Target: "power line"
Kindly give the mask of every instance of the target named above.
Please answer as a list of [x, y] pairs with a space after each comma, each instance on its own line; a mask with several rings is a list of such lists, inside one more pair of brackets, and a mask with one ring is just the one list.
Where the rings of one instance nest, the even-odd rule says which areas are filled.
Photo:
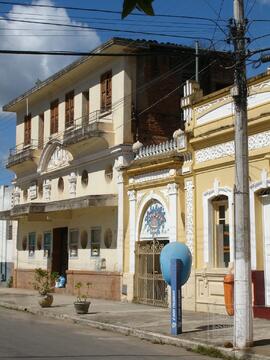
[[175, 35], [162, 33], [153, 32], [149, 32], [130, 30], [125, 30], [112, 28], [108, 28], [96, 27], [79, 25], [71, 24], [58, 23], [42, 21], [21, 20], [15, 19], [11, 19], [5, 20], [7, 19], [0, 18], [0, 21], [18, 22], [21, 23], [39, 24], [52, 26], [56, 26], [74, 28], [79, 28], [88, 29], [91, 31], [96, 31], [94, 30], [102, 31], [117, 32], [133, 34], [138, 34], [164, 37], [190, 39], [199, 39], [208, 41], [212, 42], [210, 41], [212, 40], [206, 37], [199, 37], [183, 35], [183, 36], [179, 35]]
[[[64, 6], [60, 6], [44, 4], [38, 4], [20, 3], [11, 1], [11, 2], [4, 1], [0, 1], [0, 4], [11, 5], [16, 5], [32, 7], [45, 8], [50, 8], [63, 9], [77, 11], [93, 12], [102, 13], [116, 14], [121, 15], [120, 11], [107, 10], [103, 9], [87, 8], [76, 7]], [[155, 17], [160, 17], [179, 18], [188, 19], [201, 20], [213, 22], [215, 23], [215, 20], [205, 17], [199, 17], [182, 15], [166, 14], [155, 14]], [[140, 13], [133, 13], [129, 15], [132, 16], [145, 16], [144, 14]], [[220, 21], [226, 21], [222, 19], [221, 19]]]

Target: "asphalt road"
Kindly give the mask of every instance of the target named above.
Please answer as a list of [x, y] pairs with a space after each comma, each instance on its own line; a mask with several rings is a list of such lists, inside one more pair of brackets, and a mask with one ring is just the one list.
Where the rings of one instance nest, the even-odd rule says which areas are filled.
[[47, 360], [68, 359], [112, 360], [116, 359], [125, 360], [153, 360], [174, 360], [178, 359], [197, 360], [207, 360], [214, 359], [188, 352], [183, 349], [172, 346], [154, 344], [130, 336], [126, 336], [110, 332], [74, 324], [69, 322], [46, 319], [25, 313], [0, 308], [0, 360], [5, 359], [42, 359]]

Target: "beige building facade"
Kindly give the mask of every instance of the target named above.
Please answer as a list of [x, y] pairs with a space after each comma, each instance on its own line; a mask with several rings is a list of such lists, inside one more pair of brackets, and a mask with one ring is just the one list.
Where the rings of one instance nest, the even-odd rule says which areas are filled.
[[[235, 241], [234, 236], [234, 108], [229, 87], [204, 97], [198, 84], [189, 80], [185, 86], [181, 105], [184, 113], [185, 131], [175, 131], [171, 140], [157, 145], [144, 146], [138, 142], [134, 147], [136, 158], [126, 171], [128, 179], [127, 192], [129, 196], [129, 230], [126, 241], [129, 258], [125, 258], [124, 268], [127, 272], [126, 279], [128, 297], [143, 303], [168, 305], [168, 290], [162, 280], [158, 257], [162, 248], [167, 242], [176, 241], [185, 242], [189, 247], [193, 256], [193, 261], [191, 277], [184, 289], [183, 304], [185, 309], [225, 313], [223, 280], [225, 275], [233, 271]], [[270, 178], [269, 157], [270, 143], [269, 120], [270, 86], [270, 72], [249, 79], [248, 115], [249, 145], [251, 244], [251, 258], [254, 316], [270, 318], [270, 261], [269, 244]]]
[[[32, 288], [34, 270], [39, 267], [57, 272], [66, 277], [66, 290], [73, 294], [76, 282], [92, 283], [90, 296], [113, 299], [130, 298], [130, 270], [134, 272], [134, 261], [131, 255], [134, 251], [135, 241], [130, 246], [126, 236], [131, 232], [130, 221], [135, 221], [132, 216], [128, 219], [129, 205], [128, 199], [132, 199], [132, 183], [127, 194], [127, 175], [124, 169], [135, 159], [132, 145], [138, 137], [143, 139], [145, 144], [162, 142], [179, 126], [180, 110], [179, 106], [180, 90], [169, 97], [165, 97], [161, 105], [158, 100], [188, 78], [194, 69], [191, 59], [195, 50], [175, 44], [160, 44], [153, 42], [114, 38], [93, 51], [92, 55], [81, 58], [4, 106], [4, 111], [13, 112], [17, 114], [16, 147], [10, 151], [7, 167], [16, 174], [14, 182], [14, 205], [9, 214], [10, 218], [18, 221], [17, 256], [14, 272], [14, 286]], [[218, 68], [214, 68], [202, 77], [203, 87], [207, 93], [230, 83], [232, 79], [230, 72], [225, 78]], [[172, 211], [178, 207], [178, 160], [173, 173], [176, 182], [168, 183], [170, 195], [164, 199]], [[226, 61], [230, 57], [223, 53], [201, 52], [201, 62], [206, 63], [219, 56]], [[183, 232], [175, 214], [172, 218], [171, 236], [175, 238]], [[163, 236], [166, 243], [168, 229], [164, 229]], [[145, 197], [140, 214], [148, 202]], [[149, 234], [145, 230], [144, 238], [149, 240]]]

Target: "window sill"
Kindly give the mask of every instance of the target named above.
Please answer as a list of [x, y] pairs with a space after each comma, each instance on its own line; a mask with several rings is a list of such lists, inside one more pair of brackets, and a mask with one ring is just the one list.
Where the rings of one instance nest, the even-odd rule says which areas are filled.
[[112, 110], [110, 109], [108, 110], [100, 110], [99, 119], [100, 119], [112, 114]]

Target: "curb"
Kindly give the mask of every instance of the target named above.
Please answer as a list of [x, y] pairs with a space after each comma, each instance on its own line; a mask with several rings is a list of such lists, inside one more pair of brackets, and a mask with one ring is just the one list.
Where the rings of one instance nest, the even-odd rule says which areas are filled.
[[124, 335], [128, 335], [137, 337], [141, 339], [149, 341], [156, 344], [161, 344], [172, 345], [196, 352], [199, 346], [205, 349], [214, 349], [220, 352], [225, 357], [233, 359], [250, 360], [270, 360], [270, 357], [252, 353], [252, 350], [246, 351], [231, 349], [227, 349], [222, 347], [206, 344], [202, 342], [179, 338], [171, 336], [137, 329], [124, 326], [111, 324], [82, 318], [78, 316], [72, 316], [65, 314], [58, 314], [50, 313], [41, 309], [39, 310], [30, 307], [13, 304], [4, 302], [0, 302], [0, 307], [29, 313], [35, 315], [39, 315], [48, 318], [60, 320], [68, 320], [74, 323], [88, 326], [102, 330], [105, 330], [120, 333]]

